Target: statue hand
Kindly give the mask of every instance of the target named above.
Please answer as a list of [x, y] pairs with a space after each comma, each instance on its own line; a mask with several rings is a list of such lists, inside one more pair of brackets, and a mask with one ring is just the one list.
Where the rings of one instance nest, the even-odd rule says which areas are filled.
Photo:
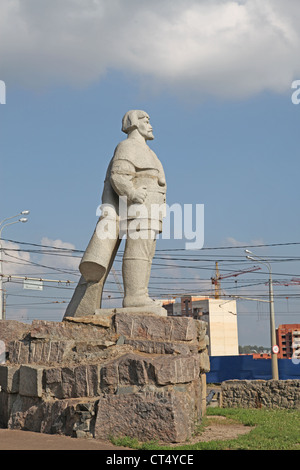
[[142, 204], [146, 198], [147, 194], [146, 187], [144, 186], [137, 189], [136, 190], [133, 195], [132, 200], [133, 203], [138, 203]]

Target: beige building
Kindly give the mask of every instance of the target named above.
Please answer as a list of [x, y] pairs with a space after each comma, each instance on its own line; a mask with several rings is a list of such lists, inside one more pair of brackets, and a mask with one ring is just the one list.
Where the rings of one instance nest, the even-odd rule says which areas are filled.
[[177, 316], [190, 316], [194, 318], [203, 320], [208, 323], [209, 351], [209, 356], [220, 356], [239, 355], [238, 346], [237, 311], [235, 300], [217, 299], [206, 297], [186, 296], [170, 301], [164, 302], [164, 307], [168, 310], [168, 315]]

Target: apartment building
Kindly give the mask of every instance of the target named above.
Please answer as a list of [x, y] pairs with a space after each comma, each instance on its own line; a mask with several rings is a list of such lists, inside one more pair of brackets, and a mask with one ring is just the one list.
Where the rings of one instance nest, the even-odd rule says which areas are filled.
[[208, 326], [207, 331], [209, 338], [209, 355], [214, 356], [220, 356], [239, 355], [238, 346], [237, 312], [235, 300], [218, 299], [206, 297], [188, 296], [162, 302], [168, 313], [169, 316], [187, 316], [196, 319], [200, 319], [207, 322]]

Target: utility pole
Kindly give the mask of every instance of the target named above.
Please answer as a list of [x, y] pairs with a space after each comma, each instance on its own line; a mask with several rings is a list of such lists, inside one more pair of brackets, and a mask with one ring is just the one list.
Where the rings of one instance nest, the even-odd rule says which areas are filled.
[[275, 352], [276, 348], [276, 334], [275, 323], [274, 302], [273, 287], [272, 276], [272, 272], [270, 263], [265, 259], [253, 254], [250, 250], [245, 250], [246, 253], [252, 256], [246, 256], [247, 259], [253, 260], [261, 263], [268, 267], [269, 275], [269, 295], [270, 317], [270, 328], [271, 350], [272, 376], [273, 380], [279, 380], [278, 365], [278, 361], [277, 352]]
[[269, 277], [269, 288], [270, 310], [270, 326], [271, 346], [272, 374], [273, 379], [277, 380], [279, 379], [278, 366], [278, 361], [277, 352], [276, 354], [274, 348], [276, 345], [276, 331], [275, 324], [274, 301], [273, 288], [272, 277], [272, 273], [270, 268]]
[[22, 215], [28, 215], [30, 212], [27, 210], [25, 210], [16, 215], [3, 219], [0, 223], [0, 320], [4, 319], [4, 313], [3, 315], [4, 307], [4, 301], [3, 280], [3, 271], [2, 267], [3, 261], [3, 257], [2, 236], [2, 231], [4, 227], [21, 222], [23, 223], [27, 222], [28, 219], [23, 217], [16, 221], [7, 223], [5, 224], [3, 223]]

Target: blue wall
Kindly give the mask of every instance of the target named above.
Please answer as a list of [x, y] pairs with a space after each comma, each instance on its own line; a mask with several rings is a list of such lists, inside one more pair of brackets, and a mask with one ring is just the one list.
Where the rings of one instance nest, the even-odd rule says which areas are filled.
[[[272, 379], [271, 363], [271, 359], [253, 359], [253, 357], [249, 355], [243, 355], [239, 356], [210, 356], [210, 371], [207, 375], [207, 383], [219, 383], [228, 380], [234, 379], [245, 380], [253, 380], [257, 379], [266, 380]], [[291, 359], [278, 359], [279, 379], [283, 380], [292, 379], [300, 379], [300, 363], [294, 364]]]

